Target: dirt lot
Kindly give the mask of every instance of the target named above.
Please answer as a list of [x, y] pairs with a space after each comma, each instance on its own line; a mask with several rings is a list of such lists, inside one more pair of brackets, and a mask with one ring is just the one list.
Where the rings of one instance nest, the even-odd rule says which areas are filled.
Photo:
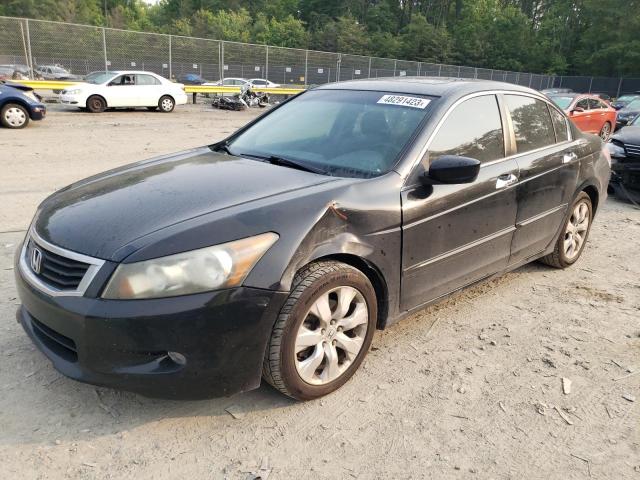
[[[0, 130], [0, 472], [2, 478], [186, 478], [267, 478], [347, 478], [640, 479], [640, 336], [640, 211], [611, 198], [601, 208], [582, 259], [575, 267], [563, 272], [534, 264], [465, 291], [376, 335], [373, 347], [360, 372], [343, 389], [320, 401], [295, 404], [267, 387], [235, 397], [196, 402], [168, 402], [80, 384], [60, 376], [32, 345], [15, 320], [16, 298], [11, 259], [38, 202], [55, 189], [96, 172], [143, 158], [208, 143], [248, 121], [256, 113], [214, 112], [201, 105], [179, 108], [174, 114], [119, 112], [94, 115], [51, 110], [49, 118], [22, 131]], [[572, 380], [570, 394], [562, 393], [562, 377]]]

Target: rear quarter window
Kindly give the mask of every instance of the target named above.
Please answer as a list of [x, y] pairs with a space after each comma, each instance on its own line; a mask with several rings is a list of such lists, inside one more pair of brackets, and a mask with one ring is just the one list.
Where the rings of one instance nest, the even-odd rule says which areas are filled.
[[557, 142], [563, 142], [569, 140], [568, 126], [565, 117], [559, 112], [554, 108], [550, 107], [551, 116], [556, 137]]
[[556, 142], [554, 130], [550, 113], [546, 103], [535, 98], [518, 95], [505, 95], [506, 106], [511, 118], [516, 139], [517, 152], [522, 153], [545, 147], [553, 144]]

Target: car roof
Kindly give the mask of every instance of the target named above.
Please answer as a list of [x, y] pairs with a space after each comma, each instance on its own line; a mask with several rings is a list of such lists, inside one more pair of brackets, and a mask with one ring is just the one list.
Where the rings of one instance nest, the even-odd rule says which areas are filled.
[[509, 83], [486, 80], [442, 77], [391, 77], [386, 78], [355, 80], [326, 84], [316, 87], [316, 89], [325, 90], [337, 89], [348, 90], [358, 90], [381, 91], [396, 93], [405, 93], [433, 96], [455, 95], [459, 96], [482, 91], [503, 90], [534, 94], [542, 98], [541, 93], [529, 88]]

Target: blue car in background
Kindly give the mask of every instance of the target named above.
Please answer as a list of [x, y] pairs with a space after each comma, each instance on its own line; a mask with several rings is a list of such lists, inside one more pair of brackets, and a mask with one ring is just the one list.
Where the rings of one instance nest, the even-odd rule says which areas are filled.
[[18, 129], [26, 127], [30, 120], [42, 120], [46, 114], [46, 107], [41, 101], [41, 97], [34, 92], [33, 88], [16, 83], [12, 83], [0, 82], [0, 124], [7, 128]]

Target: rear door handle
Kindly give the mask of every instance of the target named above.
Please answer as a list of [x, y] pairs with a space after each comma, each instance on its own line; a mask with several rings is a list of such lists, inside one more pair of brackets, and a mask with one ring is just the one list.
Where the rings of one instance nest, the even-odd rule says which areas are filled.
[[573, 152], [569, 152], [571, 153], [565, 153], [563, 156], [563, 158], [562, 163], [565, 164], [569, 163], [576, 159], [577, 159], [577, 155]]
[[514, 184], [518, 182], [518, 177], [512, 173], [508, 174], [502, 175], [497, 178], [496, 185], [496, 189], [500, 189]]

